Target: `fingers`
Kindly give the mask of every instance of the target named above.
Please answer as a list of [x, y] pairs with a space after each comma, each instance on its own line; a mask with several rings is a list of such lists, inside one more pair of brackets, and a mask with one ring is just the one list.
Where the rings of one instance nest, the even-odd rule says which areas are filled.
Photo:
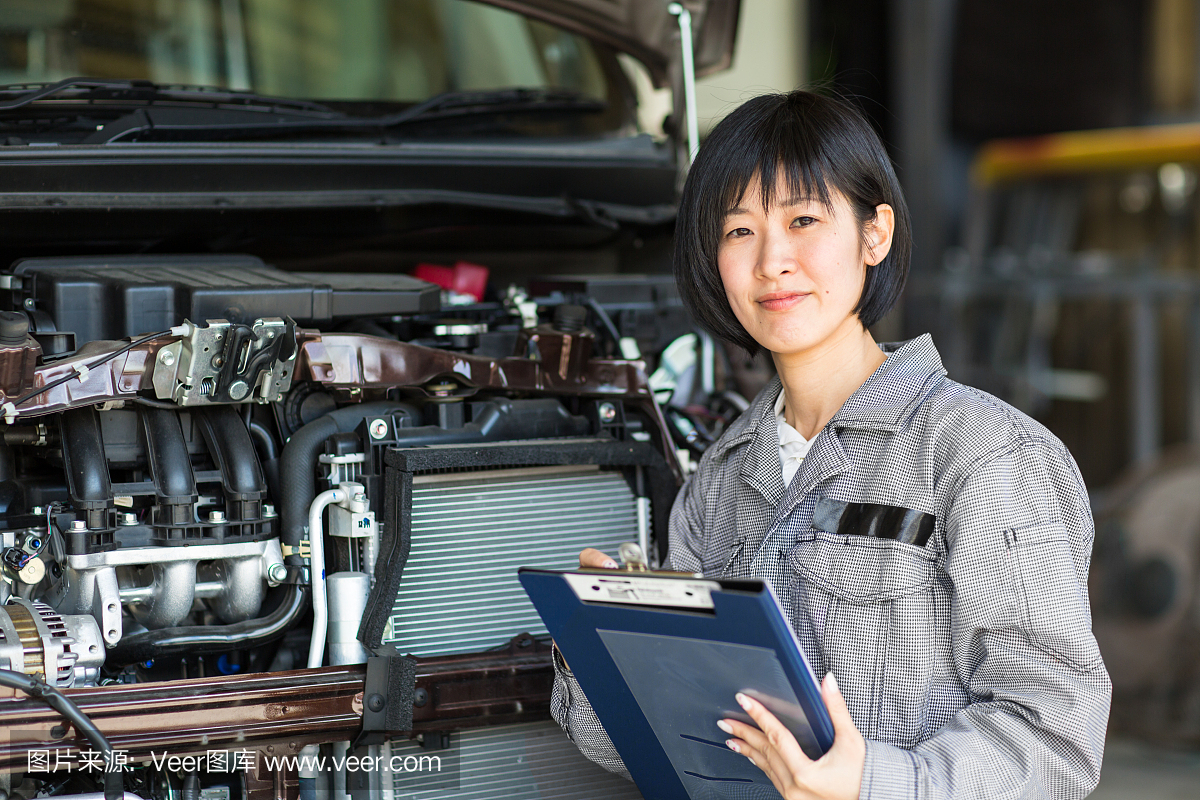
[[801, 764], [812, 763], [801, 749], [794, 735], [768, 710], [761, 703], [740, 692], [736, 697], [737, 701], [758, 726], [757, 737], [765, 740], [769, 748], [755, 747], [762, 750], [771, 749], [776, 751], [787, 761]]
[[832, 673], [823, 681], [821, 691], [835, 728], [835, 745], [816, 762], [805, 755], [794, 735], [768, 710], [759, 702], [740, 693], [735, 698], [755, 724], [747, 724], [731, 718], [718, 721], [718, 727], [732, 737], [726, 743], [732, 750], [746, 757], [765, 773], [779, 793], [785, 797], [857, 798], [860, 793], [865, 757], [865, 742], [855, 726]]
[[796, 784], [798, 778], [812, 763], [800, 748], [793, 734], [769, 711], [758, 702], [740, 693], [735, 697], [741, 706], [756, 724], [758, 728], [733, 719], [719, 720], [718, 725], [723, 731], [739, 738], [731, 739], [726, 744], [734, 751], [745, 756], [765, 773], [782, 795]]
[[616, 561], [604, 553], [594, 548], [587, 548], [580, 553], [579, 560], [581, 567], [585, 567], [611, 569], [617, 569], [619, 566]]

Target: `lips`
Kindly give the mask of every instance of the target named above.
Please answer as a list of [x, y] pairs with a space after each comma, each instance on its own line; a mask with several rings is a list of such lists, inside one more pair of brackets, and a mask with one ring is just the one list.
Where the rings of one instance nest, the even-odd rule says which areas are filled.
[[764, 309], [770, 311], [781, 311], [790, 309], [801, 302], [809, 294], [792, 291], [776, 291], [761, 296], [755, 301]]

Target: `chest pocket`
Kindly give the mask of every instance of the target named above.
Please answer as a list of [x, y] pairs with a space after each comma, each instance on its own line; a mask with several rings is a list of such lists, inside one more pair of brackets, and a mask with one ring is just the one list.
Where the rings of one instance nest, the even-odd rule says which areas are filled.
[[928, 712], [932, 687], [954, 681], [950, 656], [948, 594], [935, 552], [891, 538], [815, 530], [803, 534], [789, 555], [796, 604], [792, 616], [822, 653], [824, 670], [835, 672], [856, 724], [865, 736], [902, 747], [913, 747], [936, 730]]

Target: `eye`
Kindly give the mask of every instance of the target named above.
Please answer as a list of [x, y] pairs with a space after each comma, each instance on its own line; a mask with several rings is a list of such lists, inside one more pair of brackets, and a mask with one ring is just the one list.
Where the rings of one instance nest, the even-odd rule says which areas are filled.
[[748, 228], [740, 227], [731, 230], [726, 234], [726, 238], [739, 238], [753, 234]]
[[809, 216], [799, 216], [792, 221], [792, 227], [807, 227], [817, 222], [816, 218]]

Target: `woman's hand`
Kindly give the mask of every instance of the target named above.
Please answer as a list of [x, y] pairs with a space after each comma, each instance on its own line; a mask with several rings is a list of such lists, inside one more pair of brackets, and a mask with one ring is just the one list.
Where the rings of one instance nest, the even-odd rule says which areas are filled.
[[724, 731], [738, 738], [728, 740], [727, 745], [734, 751], [746, 756], [767, 775], [785, 800], [807, 800], [811, 798], [855, 800], [859, 795], [865, 760], [865, 741], [855, 726], [833, 675], [829, 672], [822, 684], [822, 695], [834, 726], [835, 736], [832, 748], [822, 757], [814, 761], [804, 754], [792, 733], [759, 702], [743, 694], [737, 694], [737, 701], [757, 724], [757, 728], [732, 719], [720, 720], [717, 725]]
[[594, 548], [587, 548], [580, 553], [579, 558], [580, 568], [594, 568], [617, 569], [619, 566], [616, 561], [601, 551]]

